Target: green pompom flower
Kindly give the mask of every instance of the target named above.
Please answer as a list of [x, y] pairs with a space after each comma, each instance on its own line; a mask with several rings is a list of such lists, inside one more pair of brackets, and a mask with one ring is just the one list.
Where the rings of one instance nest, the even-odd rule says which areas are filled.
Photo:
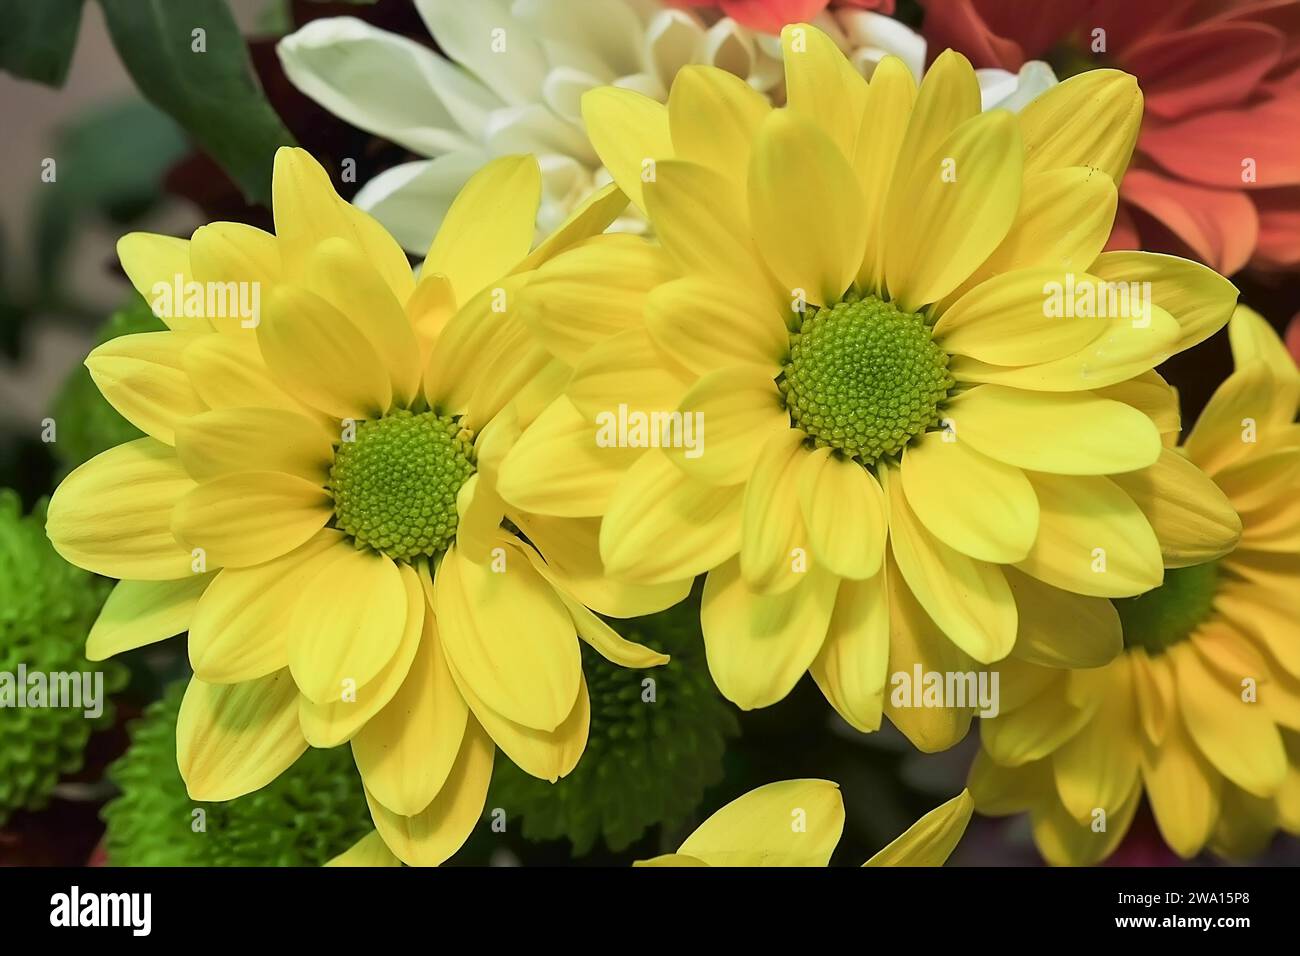
[[189, 798], [177, 765], [175, 726], [186, 682], [172, 683], [162, 699], [152, 704], [131, 728], [131, 744], [127, 753], [109, 768], [109, 776], [122, 792], [104, 807], [107, 861], [113, 866], [318, 866], [341, 853], [372, 829], [362, 785], [348, 748], [310, 749], [272, 783], [250, 794], [223, 803], [200, 803]]
[[726, 738], [737, 734], [740, 726], [732, 709], [717, 693], [706, 666], [700, 632], [698, 595], [666, 611], [617, 625], [624, 636], [672, 656], [668, 665], [646, 670], [630, 670], [609, 663], [584, 644], [581, 651], [592, 709], [588, 745], [575, 770], [554, 784], [530, 776], [499, 755], [487, 808], [503, 808], [508, 819], [522, 818], [522, 833], [529, 840], [570, 839], [575, 855], [586, 854], [600, 837], [613, 852], [627, 848], [655, 823], [675, 827], [686, 820], [699, 803], [706, 788], [721, 779]]
[[109, 582], [64, 561], [54, 550], [45, 535], [45, 501], [40, 502], [30, 516], [24, 516], [18, 494], [0, 489], [0, 672], [11, 686], [0, 693], [0, 825], [17, 809], [42, 809], [61, 776], [81, 770], [84, 750], [92, 731], [112, 722], [112, 709], [106, 700], [100, 715], [87, 719], [84, 708], [41, 706], [17, 706], [17, 685], [20, 669], [26, 674], [104, 672], [103, 694], [119, 691], [126, 681], [126, 670], [116, 663], [88, 663], [83, 652], [86, 637], [108, 593]]
[[[143, 433], [119, 414], [102, 395], [84, 366], [79, 366], [67, 377], [55, 402], [53, 418], [56, 424], [56, 438], [51, 449], [64, 468], [69, 471], [104, 451], [121, 444], [143, 437]], [[128, 305], [113, 313], [99, 329], [96, 345], [124, 335], [167, 330], [165, 324], [155, 316], [144, 298], [136, 298]]]

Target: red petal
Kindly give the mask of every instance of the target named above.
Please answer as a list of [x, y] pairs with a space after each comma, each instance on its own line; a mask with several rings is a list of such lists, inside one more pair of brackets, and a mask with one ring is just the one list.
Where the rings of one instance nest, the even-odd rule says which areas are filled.
[[1256, 24], [1238, 23], [1195, 27], [1170, 34], [1153, 36], [1127, 52], [1122, 65], [1139, 77], [1148, 114], [1169, 119], [1179, 118], [1196, 111], [1233, 105], [1246, 99], [1262, 79], [1279, 62], [1285, 38], [1271, 27]]
[[1128, 171], [1121, 185], [1121, 199], [1155, 218], [1190, 248], [1197, 258], [1221, 273], [1230, 276], [1245, 265], [1255, 248], [1259, 225], [1255, 207], [1243, 192], [1212, 189], [1177, 181], [1148, 170], [1137, 169]]

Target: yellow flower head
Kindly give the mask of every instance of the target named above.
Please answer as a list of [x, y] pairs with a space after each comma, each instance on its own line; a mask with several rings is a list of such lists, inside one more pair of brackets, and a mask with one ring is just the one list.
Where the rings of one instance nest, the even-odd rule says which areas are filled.
[[186, 631], [194, 674], [178, 720], [178, 758], [191, 795], [200, 800], [232, 799], [270, 782], [306, 749], [351, 743], [379, 833], [398, 857], [409, 863], [439, 863], [460, 846], [481, 813], [496, 744], [527, 772], [553, 780], [571, 771], [586, 745], [589, 711], [577, 637], [619, 664], [644, 668], [666, 658], [620, 638], [588, 608], [619, 616], [647, 613], [680, 600], [685, 589], [609, 585], [599, 575], [594, 528], [507, 508], [495, 492], [496, 468], [520, 429], [556, 394], [568, 369], [533, 343], [515, 313], [515, 298], [539, 263], [607, 226], [624, 202], [612, 189], [599, 194], [531, 254], [540, 172], [532, 157], [503, 157], [480, 170], [453, 204], [416, 280], [400, 247], [375, 221], [337, 197], [324, 170], [302, 150], [282, 149], [274, 169], [275, 235], [232, 222], [204, 226], [188, 241], [134, 233], [118, 245], [124, 268], [171, 330], [117, 338], [94, 351], [86, 362], [106, 399], [149, 436], [109, 450], [69, 475], [51, 501], [47, 532], [62, 555], [82, 567], [120, 579], [89, 639], [89, 656], [96, 660]]
[[[699, 67], [678, 74], [666, 107], [625, 89], [602, 88], [584, 97], [584, 116], [594, 145], [618, 184], [647, 215], [660, 245], [620, 237], [593, 241], [542, 266], [522, 306], [541, 343], [576, 369], [565, 396], [546, 409], [502, 462], [499, 491], [519, 507], [555, 515], [601, 517], [600, 552], [609, 575], [650, 585], [707, 573], [702, 620], [711, 671], [724, 694], [746, 709], [775, 703], [809, 670], [830, 702], [855, 728], [874, 730], [884, 712], [925, 750], [946, 747], [966, 732], [970, 709], [896, 707], [886, 687], [890, 673], [971, 671], [1011, 653], [1026, 604], [1050, 601], [1053, 588], [1106, 598], [1135, 595], [1161, 583], [1162, 549], [1230, 547], [1236, 530], [1217, 520], [1215, 488], [1194, 470], [1157, 470], [1137, 489], [1123, 479], [1157, 463], [1166, 392], [1153, 367], [1226, 324], [1237, 295], [1232, 285], [1203, 266], [1168, 256], [1103, 251], [1142, 111], [1135, 79], [1112, 70], [1081, 74], [1043, 95], [1020, 114], [980, 111], [979, 87], [969, 62], [951, 51], [939, 57], [918, 88], [900, 60], [884, 59], [868, 84], [819, 30], [796, 24], [783, 32], [788, 105], [778, 109], [722, 70]], [[1152, 500], [1183, 502], [1193, 512], [1210, 499], [1205, 521], [1165, 522]]]
[[[1064, 621], [1060, 628], [1080, 640], [1121, 639], [1125, 652], [1103, 668], [1070, 671], [1017, 660], [1002, 666], [1003, 716], [981, 722], [983, 748], [972, 770], [971, 785], [981, 812], [997, 814], [1031, 811], [1036, 845], [1052, 864], [1091, 864], [1108, 857], [1126, 833], [1144, 792], [1162, 836], [1175, 852], [1188, 859], [1206, 848], [1236, 858], [1260, 851], [1279, 827], [1300, 834], [1300, 607], [1295, 582], [1300, 570], [1300, 425], [1294, 424], [1300, 400], [1300, 372], [1265, 320], [1240, 306], [1229, 325], [1236, 370], [1217, 390], [1172, 462], [1193, 463], [1214, 479], [1242, 520], [1239, 546], [1221, 558], [1193, 557], [1167, 572], [1163, 587], [1086, 615], [1086, 629]], [[1105, 829], [1094, 826], [1104, 813]]]

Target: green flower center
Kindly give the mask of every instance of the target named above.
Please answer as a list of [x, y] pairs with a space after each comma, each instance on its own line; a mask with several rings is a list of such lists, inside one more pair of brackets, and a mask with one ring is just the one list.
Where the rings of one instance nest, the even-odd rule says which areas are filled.
[[939, 406], [953, 385], [946, 353], [933, 342], [931, 327], [920, 314], [901, 312], [897, 307], [874, 296], [859, 298], [852, 294], [830, 308], [810, 309], [791, 338], [790, 357], [779, 383], [793, 424], [808, 434], [818, 447], [829, 446], [867, 466], [900, 451], [911, 439], [940, 423]]
[[458, 526], [457, 493], [474, 472], [471, 437], [453, 419], [431, 412], [416, 414], [402, 409], [378, 420], [358, 424], [353, 440], [340, 443], [331, 469], [329, 485], [335, 500], [335, 524], [358, 542], [398, 560], [409, 560], [419, 555], [432, 556], [444, 551], [452, 543]]
[[1185, 568], [1166, 570], [1163, 585], [1136, 597], [1112, 600], [1120, 616], [1125, 648], [1142, 648], [1152, 655], [1159, 654], [1190, 636], [1212, 614], [1218, 579], [1218, 566], [1216, 561]]

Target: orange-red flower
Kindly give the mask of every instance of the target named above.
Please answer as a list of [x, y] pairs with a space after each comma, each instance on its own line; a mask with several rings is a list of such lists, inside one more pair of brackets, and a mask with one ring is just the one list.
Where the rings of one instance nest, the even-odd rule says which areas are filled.
[[1247, 265], [1272, 269], [1300, 268], [1300, 151], [1296, 147], [1296, 129], [1300, 127], [1300, 0], [1170, 0], [1158, 3], [1136, 3], [1131, 0], [1054, 0], [1050, 3], [1027, 3], [1014, 0], [925, 0], [924, 33], [933, 52], [952, 47], [964, 53], [975, 66], [1016, 70], [1025, 60], [1046, 58], [1062, 77], [1100, 66], [1114, 66], [1137, 76], [1146, 99], [1143, 124], [1134, 159], [1124, 182], [1111, 248], [1162, 249], [1192, 255], [1228, 275]]
[[752, 29], [778, 35], [785, 24], [810, 22], [827, 7], [855, 7], [890, 15], [894, 12], [894, 0], [675, 0], [674, 6], [719, 8], [723, 14]]

